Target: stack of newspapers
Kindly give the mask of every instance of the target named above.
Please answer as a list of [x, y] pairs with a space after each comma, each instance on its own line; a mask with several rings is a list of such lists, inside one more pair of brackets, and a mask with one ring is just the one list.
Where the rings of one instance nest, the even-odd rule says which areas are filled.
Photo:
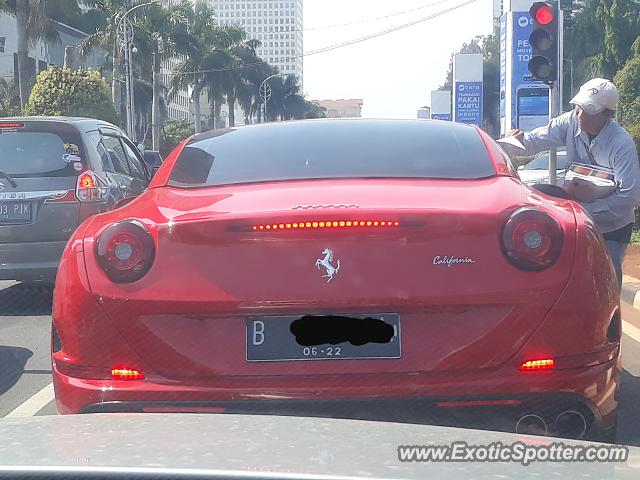
[[615, 179], [614, 174], [607, 168], [591, 165], [573, 163], [569, 165], [565, 177], [564, 183], [565, 189], [572, 183], [581, 187], [591, 199], [600, 199], [608, 196], [618, 188], [618, 184]]

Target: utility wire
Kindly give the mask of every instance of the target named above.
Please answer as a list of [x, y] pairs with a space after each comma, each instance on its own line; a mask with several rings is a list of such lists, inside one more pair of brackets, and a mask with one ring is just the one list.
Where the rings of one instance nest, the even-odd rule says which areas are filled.
[[[281, 57], [280, 60], [291, 60], [327, 52], [366, 41], [371, 39], [380, 37], [433, 19], [478, 1], [479, 0], [467, 0], [467, 1], [422, 18], [409, 22], [378, 32], [348, 41], [343, 42], [287, 57]], [[192, 75], [196, 74], [222, 72], [250, 68], [268, 63], [264, 61], [256, 62], [235, 66], [223, 67], [215, 69], [206, 69], [187, 72], [171, 73], [172, 76]]]

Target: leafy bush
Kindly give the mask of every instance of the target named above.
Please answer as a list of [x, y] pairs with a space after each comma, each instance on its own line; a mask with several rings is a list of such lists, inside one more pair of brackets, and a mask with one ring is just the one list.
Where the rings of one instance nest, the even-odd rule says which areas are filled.
[[26, 115], [69, 116], [79, 116], [99, 119], [116, 124], [118, 123], [118, 117], [112, 102], [110, 89], [107, 83], [100, 73], [94, 70], [82, 68], [74, 69], [52, 67], [38, 75], [25, 110]]
[[620, 123], [624, 126], [638, 125], [638, 112], [640, 112], [640, 55], [636, 55], [628, 60], [622, 69], [617, 72], [614, 78], [614, 82], [617, 87], [620, 94], [619, 115]]
[[636, 147], [640, 156], [640, 122], [639, 124], [631, 125], [627, 126], [626, 128], [629, 133], [633, 139], [636, 145]]
[[180, 142], [193, 134], [193, 126], [184, 121], [171, 121], [173, 122], [168, 122], [164, 125], [162, 133], [162, 139], [160, 152], [164, 159]]

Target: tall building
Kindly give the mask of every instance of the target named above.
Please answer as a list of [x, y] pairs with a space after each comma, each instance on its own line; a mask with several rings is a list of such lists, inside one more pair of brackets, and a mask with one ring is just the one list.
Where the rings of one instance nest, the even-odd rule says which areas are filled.
[[303, 81], [303, 0], [273, 1], [231, 0], [209, 0], [209, 5], [215, 9], [217, 18], [221, 24], [229, 24], [243, 26], [247, 32], [249, 39], [258, 39], [262, 44], [257, 51], [258, 55], [265, 61], [277, 67], [282, 74], [295, 74], [298, 78], [301, 86]]

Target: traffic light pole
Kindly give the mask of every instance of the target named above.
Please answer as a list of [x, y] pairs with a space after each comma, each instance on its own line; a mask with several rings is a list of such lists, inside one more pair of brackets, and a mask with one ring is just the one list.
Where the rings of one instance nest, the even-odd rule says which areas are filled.
[[[550, 85], [549, 98], [549, 118], [550, 120], [558, 116], [562, 113], [562, 87], [564, 71], [563, 50], [564, 41], [563, 12], [560, 7], [560, 0], [558, 0], [558, 60], [557, 64], [558, 71], [557, 80]], [[556, 149], [549, 150], [549, 183], [554, 186], [557, 181], [557, 154]]]
[[[550, 86], [549, 95], [549, 118], [550, 120], [556, 117], [558, 113], [559, 97], [559, 90], [558, 86], [559, 82], [553, 82]], [[556, 171], [557, 173], [557, 158], [556, 149], [550, 149], [549, 154], [549, 184], [555, 185], [557, 180]]]

